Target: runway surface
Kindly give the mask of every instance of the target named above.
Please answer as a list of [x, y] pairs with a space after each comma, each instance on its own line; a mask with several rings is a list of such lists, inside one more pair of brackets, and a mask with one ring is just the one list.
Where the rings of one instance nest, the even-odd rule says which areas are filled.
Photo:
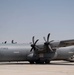
[[70, 63], [72, 62], [62, 61], [51, 61], [51, 64], [45, 65], [47, 64], [30, 64], [26, 62], [9, 62], [11, 63], [7, 62], [0, 62], [0, 75], [74, 75], [74, 62]]

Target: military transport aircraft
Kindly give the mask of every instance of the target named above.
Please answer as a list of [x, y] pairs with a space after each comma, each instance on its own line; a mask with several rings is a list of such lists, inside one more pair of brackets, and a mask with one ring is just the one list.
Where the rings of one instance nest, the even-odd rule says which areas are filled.
[[60, 60], [73, 61], [74, 63], [74, 45], [73, 47], [74, 43], [74, 40], [67, 40], [56, 42], [54, 42], [54, 40], [49, 41], [50, 33], [49, 33], [46, 40], [45, 36], [44, 38], [43, 36], [45, 42], [42, 44], [38, 44], [36, 43], [40, 40], [38, 38], [35, 42], [35, 38], [33, 35], [32, 39], [32, 43], [28, 44], [30, 45], [23, 44], [19, 44], [15, 42], [14, 41], [13, 39], [12, 41], [9, 45], [6, 40], [5, 42], [0, 44], [0, 62], [5, 62], [5, 61], [9, 62], [14, 61], [29, 61], [32, 65], [34, 63], [38, 64], [42, 63], [40, 64], [46, 63], [44, 64], [48, 64], [51, 62], [49, 61], [56, 60]]

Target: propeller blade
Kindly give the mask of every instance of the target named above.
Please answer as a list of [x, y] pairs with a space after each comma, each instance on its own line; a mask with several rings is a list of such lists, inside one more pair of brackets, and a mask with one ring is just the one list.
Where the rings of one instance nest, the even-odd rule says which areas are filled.
[[38, 39], [35, 41], [34, 37], [35, 38], [33, 35], [32, 39], [32, 43], [30, 43], [31, 45], [30, 44], [31, 48], [30, 52], [31, 51], [34, 50], [32, 51], [36, 51], [36, 43], [40, 40]]
[[52, 51], [53, 51], [50, 45], [48, 45], [48, 48]]
[[49, 41], [51, 42], [55, 41], [53, 40]]
[[34, 37], [33, 35], [32, 39], [33, 45], [34, 43]]
[[49, 42], [50, 32], [47, 37], [47, 42]]
[[34, 50], [33, 49], [32, 47], [30, 51]]
[[34, 44], [36, 45], [36, 43], [40, 40], [38, 39], [37, 39]]
[[44, 36], [43, 38], [45, 42], [44, 41], [44, 45], [47, 47], [45, 48], [51, 51], [53, 51], [51, 44], [51, 42], [55, 41], [53, 40], [49, 41], [50, 37], [50, 32], [47, 36], [47, 40]]
[[46, 38], [44, 36], [43, 38], [46, 43]]

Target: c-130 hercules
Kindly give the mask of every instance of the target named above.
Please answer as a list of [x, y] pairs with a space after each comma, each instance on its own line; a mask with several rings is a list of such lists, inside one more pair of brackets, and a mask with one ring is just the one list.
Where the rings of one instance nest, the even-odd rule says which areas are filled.
[[40, 40], [38, 38], [35, 42], [34, 36], [32, 37], [32, 41], [31, 45], [19, 44], [13, 42], [13, 39], [12, 42], [13, 43], [9, 44], [5, 41], [5, 43], [0, 44], [0, 62], [4, 62], [19, 61], [28, 61], [32, 64], [36, 63], [37, 64], [45, 64], [43, 63], [48, 64], [51, 62], [49, 61], [56, 60], [63, 60], [70, 61], [74, 62], [74, 46], [71, 45], [74, 45], [74, 40], [67, 40], [56, 42], [53, 41], [55, 40], [49, 41], [50, 33], [49, 33], [47, 37], [47, 41], [45, 37], [43, 37], [45, 42], [42, 44], [38, 44], [36, 43]]

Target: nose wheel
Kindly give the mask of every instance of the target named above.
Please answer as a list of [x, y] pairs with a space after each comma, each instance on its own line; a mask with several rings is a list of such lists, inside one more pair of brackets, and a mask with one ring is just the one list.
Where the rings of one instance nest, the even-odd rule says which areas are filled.
[[73, 62], [74, 62], [74, 55], [72, 56], [68, 59], [68, 61]]
[[74, 55], [70, 58], [71, 62], [74, 62]]

